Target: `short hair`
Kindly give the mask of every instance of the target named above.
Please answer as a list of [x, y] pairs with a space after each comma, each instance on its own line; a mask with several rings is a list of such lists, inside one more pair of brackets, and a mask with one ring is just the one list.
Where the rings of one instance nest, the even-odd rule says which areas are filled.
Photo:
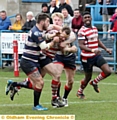
[[63, 14], [59, 12], [54, 12], [56, 13], [53, 13], [51, 17], [52, 19], [56, 16], [62, 19], [63, 21], [64, 19], [64, 18]]
[[68, 9], [65, 7], [64, 7], [60, 10], [63, 11], [61, 10], [66, 10], [68, 13]]
[[45, 21], [48, 17], [50, 19], [49, 15], [45, 13], [41, 13], [37, 15], [36, 18], [36, 22], [39, 23], [41, 22], [39, 21]]
[[75, 7], [74, 11], [80, 11], [80, 9], [76, 8]]
[[71, 31], [71, 30], [68, 26], [64, 26], [61, 31], [63, 32], [64, 30], [66, 34], [69, 35], [70, 35]]
[[28, 11], [26, 14], [26, 16], [30, 15], [34, 16], [33, 12], [32, 11]]
[[83, 14], [83, 16], [89, 14], [87, 15], [91, 15], [89, 11], [85, 11]]
[[42, 3], [42, 7], [41, 5], [42, 9], [44, 7], [48, 7], [47, 3]]
[[0, 11], [0, 13], [5, 13], [6, 15], [6, 11], [5, 10], [1, 10], [3, 11]]

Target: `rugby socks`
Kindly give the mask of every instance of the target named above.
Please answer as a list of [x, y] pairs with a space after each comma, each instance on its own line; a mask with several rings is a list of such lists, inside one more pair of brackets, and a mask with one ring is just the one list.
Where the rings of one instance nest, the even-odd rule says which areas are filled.
[[59, 82], [58, 87], [57, 93], [57, 97], [60, 97], [60, 92], [61, 82]]
[[26, 78], [25, 81], [21, 82], [14, 82], [12, 83], [13, 87], [17, 87], [19, 89], [22, 87], [30, 89], [34, 89], [32, 88], [32, 84], [29, 78]]
[[107, 77], [104, 72], [102, 72], [93, 80], [93, 84], [96, 84], [100, 81]]
[[67, 99], [68, 96], [71, 90], [71, 88], [69, 88], [69, 87], [65, 85], [64, 89], [65, 89], [63, 98]]
[[52, 100], [56, 99], [57, 97], [58, 86], [59, 82], [54, 80], [53, 79], [51, 83], [52, 93]]
[[34, 93], [34, 106], [35, 108], [38, 104], [39, 106], [39, 101], [41, 94], [42, 89], [39, 89], [35, 88]]
[[79, 89], [78, 90], [78, 94], [82, 94], [83, 92], [83, 91], [87, 85], [89, 83], [85, 83], [84, 80], [81, 80], [81, 84]]

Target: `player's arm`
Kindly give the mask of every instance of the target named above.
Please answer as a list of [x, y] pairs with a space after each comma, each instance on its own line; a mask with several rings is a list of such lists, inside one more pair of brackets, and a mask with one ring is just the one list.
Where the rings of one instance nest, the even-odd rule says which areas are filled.
[[66, 44], [70, 43], [69, 44], [75, 41], [76, 40], [76, 36], [74, 32], [72, 30], [69, 37], [65, 42]]
[[76, 36], [75, 36], [74, 32], [71, 32], [69, 38], [63, 42], [62, 41], [61, 47], [65, 47], [66, 45], [71, 43], [76, 40]]
[[60, 31], [62, 28], [62, 27], [54, 24], [50, 24], [48, 28], [48, 30], [56, 30]]
[[110, 54], [113, 52], [109, 49], [107, 48], [106, 47], [99, 39], [98, 42], [99, 47], [103, 48], [104, 50]]
[[85, 46], [85, 39], [81, 39], [77, 42], [79, 42], [79, 46], [81, 50], [86, 50], [84, 51], [92, 52], [92, 49], [89, 48]]
[[40, 43], [39, 46], [41, 49], [42, 50], [46, 49], [50, 49], [54, 44], [54, 42], [52, 40], [50, 43], [46, 43], [46, 41], [44, 41]]
[[84, 45], [85, 40], [79, 40], [79, 46], [81, 50], [86, 50], [84, 51], [91, 52], [96, 54], [100, 54], [101, 51], [100, 50], [96, 50], [89, 48]]
[[62, 50], [65, 52], [69, 52], [76, 53], [77, 51], [77, 47], [74, 45], [71, 47], [68, 46], [70, 45], [66, 45], [66, 47]]
[[52, 40], [56, 35], [56, 33], [51, 33], [53, 34], [47, 33], [42, 35], [44, 36], [42, 37], [44, 37], [46, 41]]
[[55, 39], [53, 38], [60, 35], [60, 32], [58, 31], [51, 33], [47, 32], [49, 33], [44, 33], [43, 36], [47, 42], [48, 41]]

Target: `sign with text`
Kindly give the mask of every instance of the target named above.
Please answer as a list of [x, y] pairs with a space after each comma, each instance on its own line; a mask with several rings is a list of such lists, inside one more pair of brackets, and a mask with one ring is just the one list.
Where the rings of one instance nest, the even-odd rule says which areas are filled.
[[3, 53], [12, 54], [13, 52], [13, 40], [17, 40], [18, 42], [18, 54], [22, 54], [23, 52], [24, 45], [26, 38], [27, 40], [28, 34], [26, 33], [1, 33], [1, 53]]

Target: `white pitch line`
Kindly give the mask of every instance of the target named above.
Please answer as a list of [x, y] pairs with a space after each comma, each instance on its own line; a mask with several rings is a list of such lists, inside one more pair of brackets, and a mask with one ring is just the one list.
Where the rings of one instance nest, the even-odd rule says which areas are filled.
[[[108, 101], [104, 100], [102, 101], [83, 101], [81, 102], [77, 101], [73, 102], [69, 102], [69, 104], [94, 104], [107, 103], [117, 103], [117, 100], [113, 101]], [[0, 107], [12, 107], [10, 106], [14, 107], [17, 106], [15, 107], [20, 106], [33, 106], [33, 104], [29, 103], [31, 104], [0, 104]], [[44, 104], [48, 104], [48, 105], [52, 103], [41, 103]]]
[[[5, 77], [0, 77], [0, 79], [4, 79], [9, 80], [9, 79], [14, 80], [21, 80], [22, 79], [22, 81], [26, 78], [20, 78], [22, 77], [17, 78], [13, 78]], [[107, 83], [101, 82], [98, 84], [109, 85], [117, 85], [117, 83]], [[50, 83], [51, 79], [50, 80], [46, 79], [43, 80], [45, 81], [49, 81]], [[77, 80], [73, 81], [76, 83], [80, 83], [80, 81], [75, 81]], [[66, 82], [66, 80], [63, 81], [62, 79], [61, 82]]]

